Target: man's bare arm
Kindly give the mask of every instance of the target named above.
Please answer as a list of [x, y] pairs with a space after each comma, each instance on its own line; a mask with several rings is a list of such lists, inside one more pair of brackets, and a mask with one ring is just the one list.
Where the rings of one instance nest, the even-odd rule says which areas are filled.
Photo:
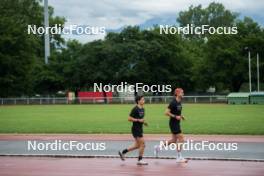
[[165, 115], [169, 117], [176, 118], [178, 120], [182, 119], [181, 118], [181, 116], [177, 116], [171, 113], [171, 111], [168, 107], [165, 111]]

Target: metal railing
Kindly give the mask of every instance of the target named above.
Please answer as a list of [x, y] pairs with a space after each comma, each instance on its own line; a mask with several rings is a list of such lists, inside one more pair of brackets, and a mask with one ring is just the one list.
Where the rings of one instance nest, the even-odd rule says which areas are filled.
[[[66, 97], [61, 98], [55, 97], [39, 97], [37, 98], [0, 98], [0, 105], [42, 105], [63, 104], [129, 104], [134, 103], [134, 97], [110, 97], [112, 98], [106, 97], [108, 98], [100, 97], [86, 97], [76, 98], [71, 100]], [[228, 97], [220, 95], [222, 96], [184, 96], [183, 102], [186, 103], [227, 103], [227, 98]], [[173, 96], [147, 96], [143, 98], [145, 98], [145, 102], [146, 104], [150, 104], [169, 103], [173, 98]]]

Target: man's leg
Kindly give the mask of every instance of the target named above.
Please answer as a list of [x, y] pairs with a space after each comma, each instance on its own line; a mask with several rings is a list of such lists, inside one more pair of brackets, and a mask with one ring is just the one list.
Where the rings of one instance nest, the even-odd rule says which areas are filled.
[[177, 136], [174, 134], [172, 134], [172, 138], [168, 141], [167, 145], [169, 146], [170, 144], [178, 142], [177, 141]]
[[127, 147], [128, 152], [135, 150], [139, 148], [139, 146], [137, 142], [137, 141], [133, 144], [135, 145], [133, 145], [128, 148]]
[[181, 153], [182, 149], [182, 145], [184, 144], [184, 137], [182, 133], [178, 133], [180, 134], [176, 134], [175, 136], [177, 140], [177, 161], [180, 162], [187, 162], [187, 160], [183, 158]]
[[121, 160], [124, 160], [124, 155], [129, 152], [135, 150], [139, 148], [139, 143], [138, 145], [137, 139], [134, 144], [135, 145], [130, 146], [129, 148], [125, 149], [121, 152], [119, 150], [119, 153]]
[[143, 156], [145, 147], [145, 142], [143, 137], [139, 138], [137, 138], [137, 140], [139, 147], [139, 158], [137, 159], [141, 160]]
[[[175, 143], [177, 142], [177, 138], [176, 138], [175, 134], [172, 134], [172, 136], [170, 140], [168, 141], [164, 140], [166, 141], [163, 141], [163, 144], [165, 144], [165, 146], [169, 146], [170, 144]], [[155, 145], [154, 148], [154, 156], [157, 157], [158, 157], [158, 155], [161, 149], [160, 150], [160, 145]]]
[[146, 165], [149, 163], [147, 163], [142, 160], [143, 158], [145, 147], [145, 142], [143, 137], [139, 137], [136, 139], [139, 146], [139, 150], [138, 163], [140, 165]]

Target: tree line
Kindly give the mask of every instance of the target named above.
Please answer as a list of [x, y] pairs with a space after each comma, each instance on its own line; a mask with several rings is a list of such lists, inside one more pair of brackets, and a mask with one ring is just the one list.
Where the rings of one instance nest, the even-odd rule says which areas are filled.
[[[27, 25], [32, 24], [43, 27], [43, 7], [38, 0], [16, 0], [12, 1], [2, 0], [0, 6], [0, 97], [31, 96], [36, 94], [47, 95], [53, 95], [59, 91], [72, 91], [89, 89], [94, 83], [115, 84], [126, 82], [133, 84], [139, 82], [146, 84], [169, 84], [175, 87], [183, 87], [187, 92], [198, 93], [203, 93], [210, 87], [215, 87], [218, 93], [239, 91], [244, 83], [248, 82], [248, 63], [246, 46], [251, 52], [252, 59], [258, 52], [260, 56], [260, 75], [264, 75], [264, 64], [263, 60], [264, 52], [264, 28], [248, 16], [240, 19], [238, 14], [227, 9], [221, 3], [211, 3], [208, 7], [196, 6], [190, 6], [188, 10], [180, 12], [175, 22], [175, 26], [185, 26], [189, 24], [200, 25], [207, 24], [213, 27], [226, 26], [237, 26], [238, 34], [234, 35], [205, 34], [197, 35], [191, 34], [187, 35], [179, 34], [160, 34], [159, 26], [155, 25], [152, 29], [144, 30], [137, 26], [129, 26], [117, 33], [109, 32], [103, 40], [97, 40], [82, 44], [75, 40], [65, 41], [61, 35], [51, 35], [51, 55], [49, 65], [44, 64], [44, 35], [27, 34]], [[54, 9], [49, 6], [50, 26], [58, 24], [63, 26], [66, 21], [64, 17], [54, 16]], [[252, 70], [256, 70], [256, 58], [252, 60]], [[252, 82], [256, 81], [256, 74], [253, 73]], [[260, 81], [264, 81], [263, 76]]]

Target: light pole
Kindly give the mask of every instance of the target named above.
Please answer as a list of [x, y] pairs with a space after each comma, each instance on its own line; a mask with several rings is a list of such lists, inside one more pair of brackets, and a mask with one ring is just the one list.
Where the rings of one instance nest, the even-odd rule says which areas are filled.
[[[48, 59], [50, 55], [50, 44], [49, 35], [49, 31], [45, 33], [44, 45], [45, 51], [45, 64], [48, 64]], [[49, 25], [49, 21], [48, 6], [48, 0], [44, 0], [44, 25], [45, 29], [48, 29]]]
[[247, 48], [248, 52], [248, 61], [249, 75], [249, 92], [253, 91], [252, 90], [251, 81], [251, 57], [249, 48]]
[[260, 85], [259, 82], [260, 84], [259, 79], [259, 55], [257, 52], [257, 89], [259, 93], [260, 89]]

